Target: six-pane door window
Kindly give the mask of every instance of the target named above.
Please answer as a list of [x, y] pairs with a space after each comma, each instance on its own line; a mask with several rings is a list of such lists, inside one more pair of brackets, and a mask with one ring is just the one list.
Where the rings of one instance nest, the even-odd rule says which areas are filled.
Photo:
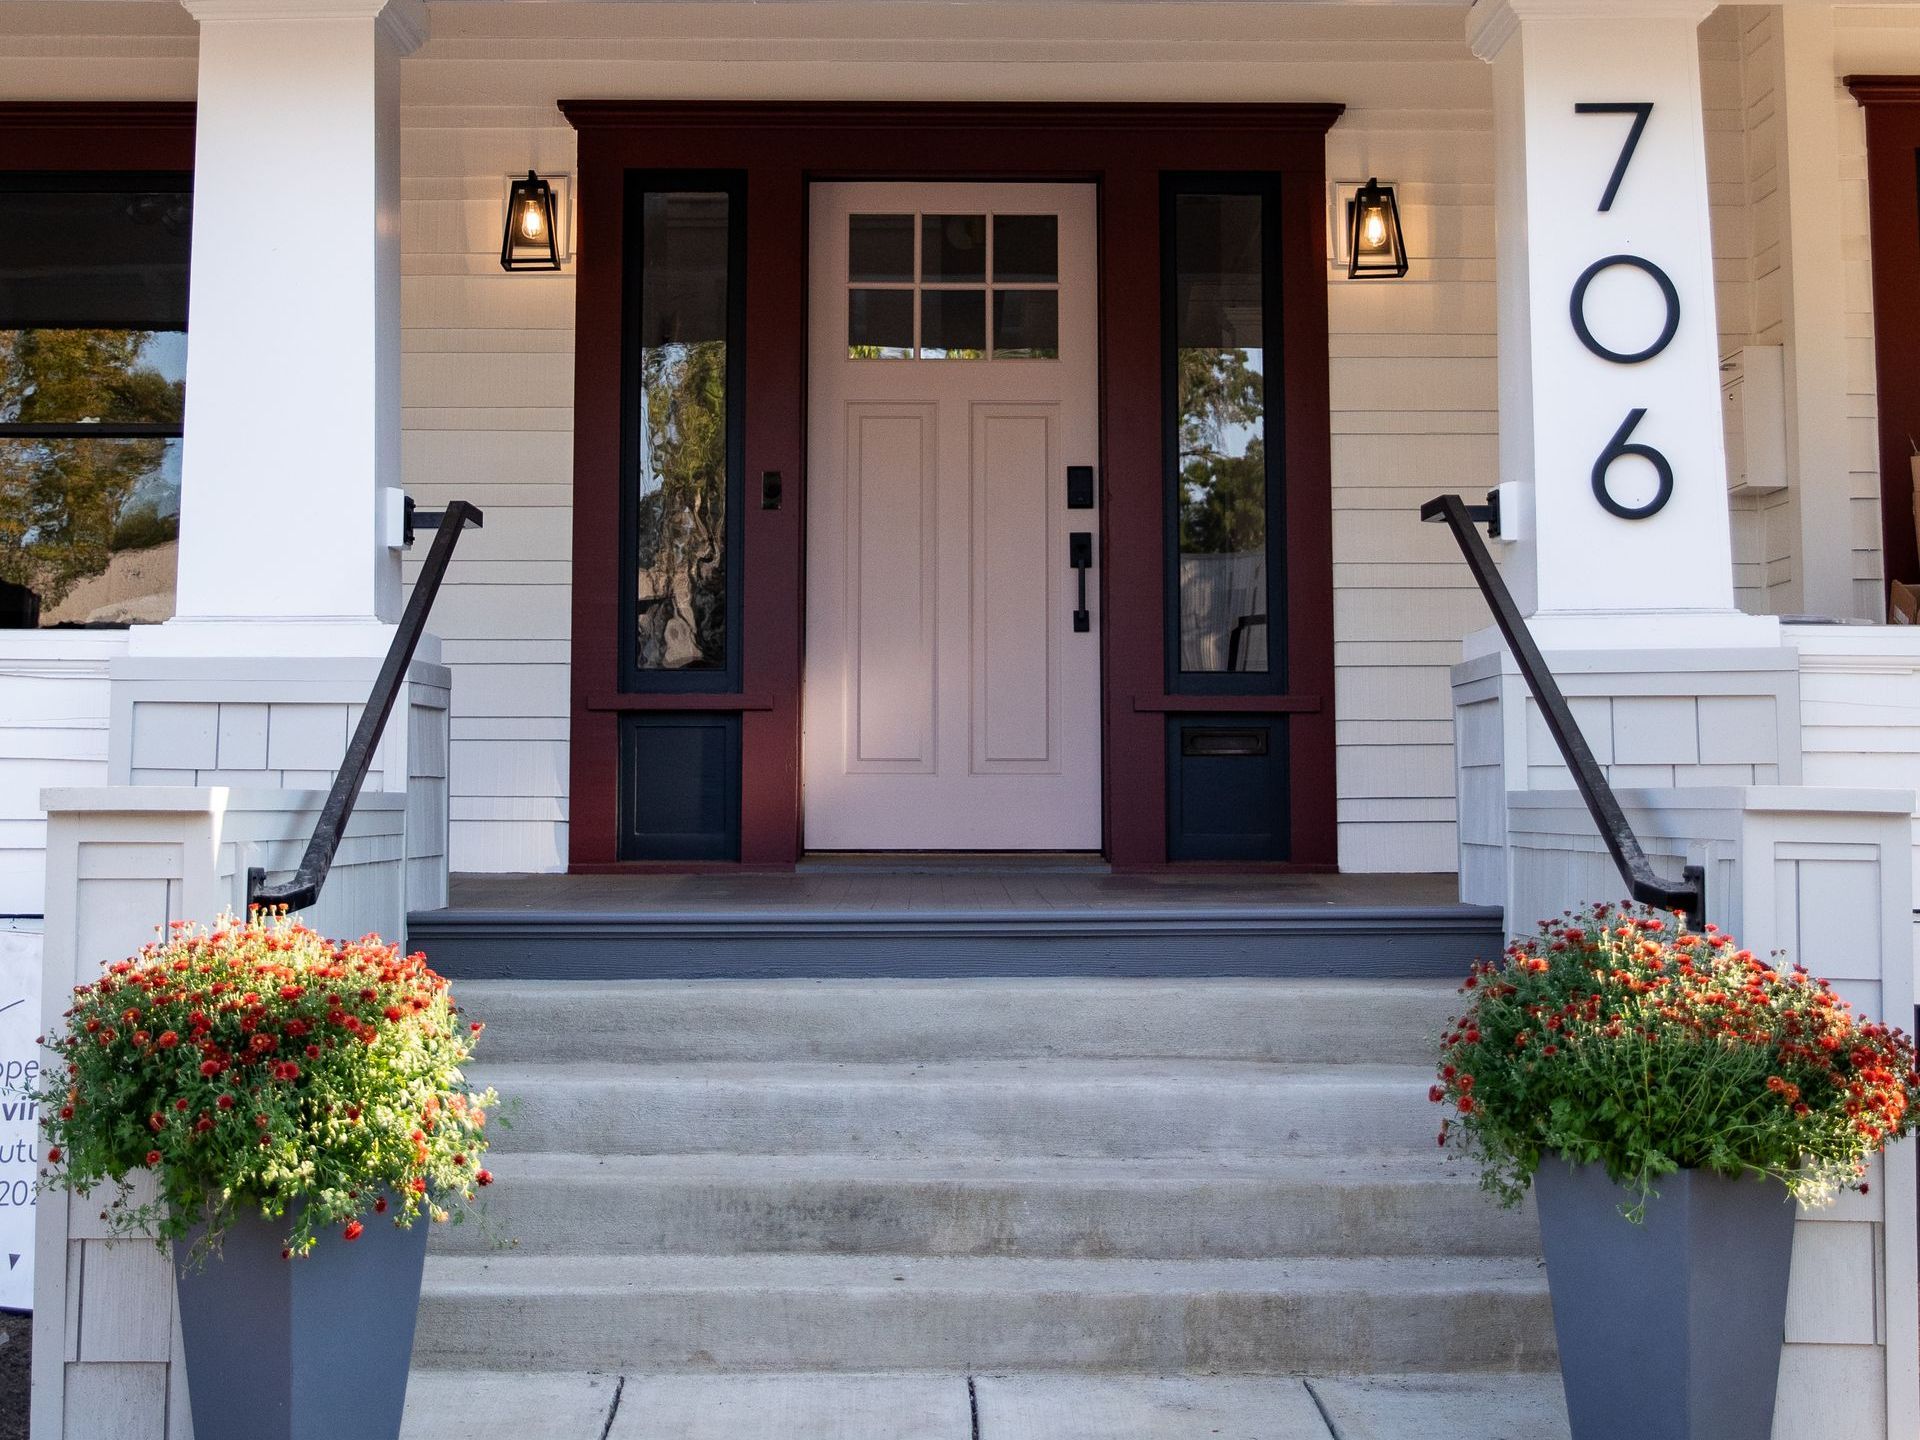
[[852, 215], [849, 222], [848, 356], [853, 359], [892, 360], [1051, 360], [1059, 358], [1058, 218], [1051, 214], [968, 214], [890, 213]]

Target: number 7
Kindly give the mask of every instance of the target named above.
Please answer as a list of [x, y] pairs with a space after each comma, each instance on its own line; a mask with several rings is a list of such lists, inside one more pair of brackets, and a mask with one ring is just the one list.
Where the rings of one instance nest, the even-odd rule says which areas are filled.
[[1598, 208], [1601, 213], [1610, 210], [1653, 110], [1653, 102], [1582, 102], [1575, 105], [1575, 114], [1621, 114], [1635, 117]]

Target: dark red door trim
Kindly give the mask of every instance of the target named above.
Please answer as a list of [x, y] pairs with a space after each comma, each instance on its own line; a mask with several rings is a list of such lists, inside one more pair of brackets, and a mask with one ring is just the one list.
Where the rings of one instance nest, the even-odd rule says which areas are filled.
[[577, 278], [570, 860], [573, 870], [628, 869], [615, 861], [616, 712], [604, 707], [617, 685], [619, 419], [623, 173], [632, 170], [742, 170], [747, 176], [746, 476], [781, 470], [788, 500], [780, 510], [744, 510], [743, 692], [772, 699], [771, 708], [743, 712], [742, 864], [788, 867], [801, 853], [799, 697], [804, 608], [806, 185], [816, 178], [1087, 180], [1100, 185], [1103, 667], [1108, 858], [1119, 868], [1166, 864], [1165, 715], [1136, 704], [1164, 695], [1159, 206], [1162, 171], [1263, 171], [1281, 175], [1284, 287], [1282, 353], [1286, 462], [1290, 684], [1272, 708], [1290, 712], [1294, 865], [1330, 869], [1336, 864], [1325, 133], [1343, 111], [1339, 105], [929, 105], [561, 101], [579, 136], [580, 257]]
[[195, 106], [192, 102], [0, 102], [0, 170], [12, 172], [109, 171], [190, 171], [194, 168]]
[[1866, 112], [1872, 273], [1881, 497], [1881, 539], [1887, 580], [1920, 581], [1920, 547], [1916, 543], [1909, 460], [1920, 432], [1920, 389], [1912, 381], [1920, 371], [1920, 164], [1920, 77], [1850, 76], [1844, 81]]

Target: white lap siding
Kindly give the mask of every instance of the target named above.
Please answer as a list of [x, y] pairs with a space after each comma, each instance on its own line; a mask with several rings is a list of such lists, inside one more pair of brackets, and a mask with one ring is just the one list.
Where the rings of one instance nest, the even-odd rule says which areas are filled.
[[550, 102], [488, 106], [495, 70], [514, 62], [507, 49], [470, 60], [443, 45], [403, 64], [402, 210], [403, 480], [423, 508], [467, 498], [485, 511], [485, 528], [464, 535], [432, 619], [455, 677], [450, 725], [449, 860], [454, 871], [553, 870], [566, 862], [574, 287], [571, 273], [504, 273], [497, 264], [506, 177], [530, 169], [562, 177], [574, 168], [574, 134]]

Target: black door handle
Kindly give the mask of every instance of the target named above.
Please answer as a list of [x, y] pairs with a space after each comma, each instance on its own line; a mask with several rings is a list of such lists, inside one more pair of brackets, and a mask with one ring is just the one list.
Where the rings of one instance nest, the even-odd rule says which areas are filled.
[[1076, 633], [1086, 633], [1090, 631], [1090, 614], [1087, 601], [1087, 573], [1093, 562], [1093, 537], [1091, 532], [1071, 532], [1069, 536], [1070, 564], [1078, 573], [1078, 605], [1073, 615], [1073, 628]]

